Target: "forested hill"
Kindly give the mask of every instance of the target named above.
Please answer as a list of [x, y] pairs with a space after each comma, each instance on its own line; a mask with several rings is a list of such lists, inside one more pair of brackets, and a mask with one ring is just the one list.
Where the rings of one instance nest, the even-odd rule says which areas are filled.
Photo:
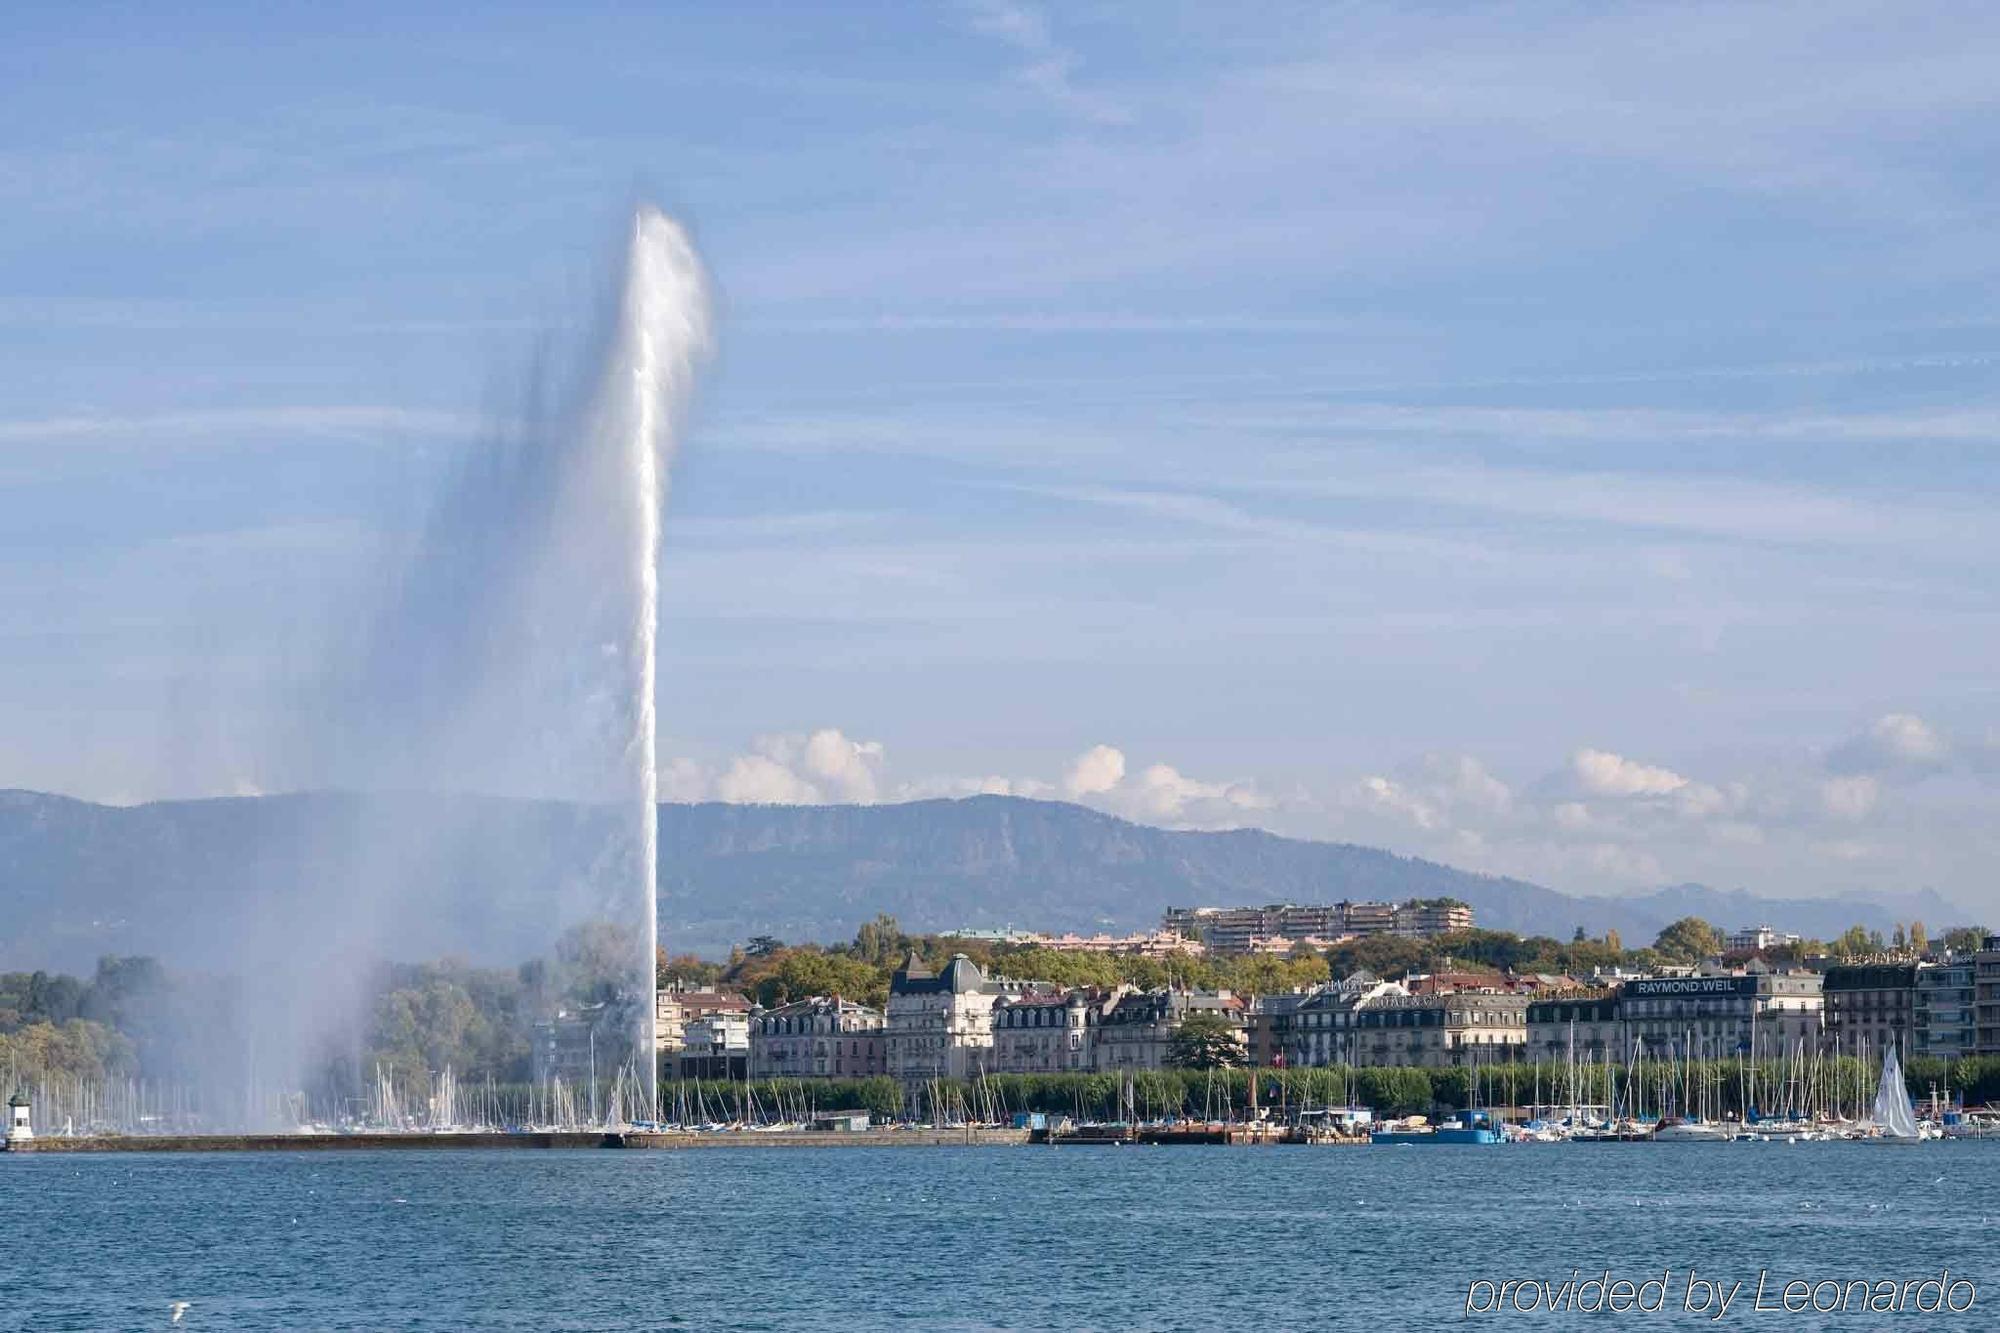
[[[1964, 915], [1938, 899], [1778, 901], [1685, 885], [1632, 899], [1578, 898], [1518, 880], [1484, 876], [1378, 849], [1284, 838], [1260, 831], [1173, 831], [1141, 826], [1069, 804], [985, 796], [876, 806], [667, 805], [661, 808], [660, 925], [672, 949], [717, 953], [754, 934], [796, 941], [847, 938], [861, 920], [886, 911], [914, 930], [1006, 925], [1043, 930], [1135, 929], [1155, 924], [1165, 906], [1453, 896], [1472, 904], [1481, 926], [1567, 938], [1578, 925], [1594, 935], [1612, 927], [1637, 944], [1681, 914], [1706, 914], [1726, 928], [1760, 919], [1828, 938], [1855, 922], [1883, 929], [1916, 915], [1937, 928]], [[371, 798], [329, 794], [250, 797], [112, 807], [27, 791], [0, 792], [0, 966], [86, 968], [102, 953], [138, 953], [211, 964], [217, 922], [270, 911], [289, 896], [347, 895], [345, 850], [392, 826], [423, 857], [425, 828], [448, 829], [453, 852], [427, 867], [423, 891], [448, 912], [411, 912], [410, 957], [455, 950], [500, 961], [530, 955], [546, 944], [548, 890], [596, 862], [608, 829], [600, 809], [463, 796]], [[424, 931], [419, 917], [442, 916], [450, 925]]]

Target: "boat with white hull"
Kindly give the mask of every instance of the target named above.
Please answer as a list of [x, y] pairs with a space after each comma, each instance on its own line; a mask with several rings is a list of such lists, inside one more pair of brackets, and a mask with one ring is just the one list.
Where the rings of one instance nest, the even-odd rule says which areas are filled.
[[1872, 1125], [1864, 1132], [1862, 1141], [1877, 1143], [1906, 1144], [1922, 1143], [1935, 1136], [1935, 1128], [1918, 1122], [1894, 1044], [1884, 1046], [1882, 1071], [1873, 1108]]
[[1730, 1128], [1720, 1124], [1696, 1120], [1670, 1120], [1661, 1123], [1655, 1130], [1652, 1136], [1654, 1142], [1726, 1142], [1736, 1137]]

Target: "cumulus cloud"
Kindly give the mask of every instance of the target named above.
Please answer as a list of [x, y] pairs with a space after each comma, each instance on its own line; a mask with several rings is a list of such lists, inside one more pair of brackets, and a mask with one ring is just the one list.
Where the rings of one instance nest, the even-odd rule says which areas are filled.
[[710, 794], [723, 802], [753, 804], [873, 803], [879, 798], [886, 748], [879, 741], [856, 741], [835, 728], [823, 728], [807, 734], [785, 733], [758, 737], [749, 752], [732, 758], [711, 784], [701, 767], [687, 759], [676, 760], [661, 770], [661, 790], [664, 800], [698, 800]]
[[[1877, 884], [1900, 884], [1913, 854], [1907, 822], [1923, 813], [1906, 800], [1885, 811], [1890, 774], [1826, 771], [1823, 752], [1800, 751], [1792, 763], [1714, 782], [1593, 746], [1570, 751], [1555, 772], [1527, 782], [1511, 781], [1468, 752], [1434, 752], [1396, 768], [1284, 788], [1195, 774], [1162, 759], [1139, 760], [1115, 745], [1097, 743], [1039, 775], [984, 773], [891, 774], [884, 744], [826, 728], [759, 737], [745, 752], [709, 768], [681, 758], [661, 767], [663, 799], [810, 804], [1004, 795], [1069, 800], [1137, 822], [1183, 828], [1260, 827], [1312, 837], [1346, 839], [1583, 892], [1645, 889], [1679, 878], [1776, 887], [1817, 871], [1820, 891], [1856, 891]], [[1905, 764], [1973, 763], [1976, 743], [1953, 743], [1911, 715], [1891, 715], [1868, 729], [1875, 755]]]
[[716, 783], [716, 796], [724, 802], [743, 804], [819, 804], [824, 799], [817, 789], [785, 764], [763, 754], [749, 754], [735, 757]]
[[1361, 803], [1377, 812], [1404, 820], [1422, 831], [1443, 828], [1445, 821], [1442, 812], [1432, 801], [1391, 778], [1383, 775], [1369, 775], [1359, 781], [1354, 790]]
[[1744, 784], [1736, 783], [1720, 787], [1690, 780], [1671, 793], [1671, 805], [1675, 812], [1684, 818], [1703, 820], [1739, 812], [1749, 803], [1749, 790]]
[[1191, 821], [1210, 822], [1236, 813], [1268, 808], [1272, 802], [1251, 784], [1206, 782], [1193, 779], [1164, 763], [1155, 763], [1144, 769], [1130, 789], [1127, 809], [1135, 818], [1176, 823]]
[[1271, 809], [1276, 803], [1252, 782], [1210, 781], [1189, 776], [1169, 763], [1157, 762], [1131, 774], [1123, 751], [1100, 743], [1073, 758], [1058, 781], [990, 774], [973, 776], [937, 775], [888, 783], [886, 747], [879, 741], [853, 739], [834, 727], [807, 733], [772, 734], [756, 738], [748, 752], [732, 757], [715, 774], [690, 759], [677, 759], [660, 768], [660, 797], [675, 801], [715, 800], [749, 804], [871, 804], [884, 799], [905, 800], [993, 795], [1070, 799], [1141, 822], [1206, 826], [1241, 823], [1247, 813]]
[[1689, 779], [1671, 770], [1642, 763], [1611, 752], [1590, 748], [1583, 748], [1574, 752], [1571, 759], [1571, 771], [1585, 791], [1600, 796], [1623, 797], [1668, 795], [1689, 786]]
[[1925, 719], [1912, 713], [1896, 712], [1879, 716], [1865, 732], [1846, 741], [1829, 755], [1828, 764], [1834, 772], [1850, 774], [1921, 773], [1942, 768], [1951, 758], [1951, 747], [1945, 736]]
[[871, 803], [877, 798], [878, 772], [886, 757], [885, 747], [878, 741], [853, 741], [838, 730], [829, 728], [813, 732], [806, 740], [801, 759], [803, 769], [836, 800], [851, 803]]
[[1108, 745], [1098, 744], [1083, 753], [1072, 762], [1063, 779], [1063, 790], [1073, 798], [1097, 795], [1110, 791], [1122, 782], [1126, 771], [1126, 760], [1122, 752]]
[[1454, 830], [1461, 841], [1477, 836], [1478, 830], [1501, 820], [1515, 807], [1514, 790], [1494, 775], [1475, 757], [1464, 754], [1432, 754], [1425, 757], [1403, 778], [1374, 773], [1361, 779], [1347, 792], [1350, 801], [1366, 811], [1407, 823], [1418, 830]]

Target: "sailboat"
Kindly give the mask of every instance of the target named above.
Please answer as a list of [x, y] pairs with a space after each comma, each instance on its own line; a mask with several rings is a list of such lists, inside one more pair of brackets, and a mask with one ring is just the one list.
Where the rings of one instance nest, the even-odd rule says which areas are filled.
[[1866, 1141], [1886, 1143], [1918, 1143], [1928, 1137], [1917, 1122], [1913, 1102], [1908, 1091], [1893, 1042], [1884, 1045], [1882, 1070], [1872, 1112], [1875, 1131]]

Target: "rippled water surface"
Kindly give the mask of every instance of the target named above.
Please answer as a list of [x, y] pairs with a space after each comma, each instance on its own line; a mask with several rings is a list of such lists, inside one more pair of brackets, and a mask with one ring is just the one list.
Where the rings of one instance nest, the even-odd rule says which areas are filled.
[[[5, 1327], [90, 1330], [167, 1327], [171, 1302], [189, 1300], [182, 1329], [872, 1329], [1418, 1329], [1448, 1322], [1519, 1328], [2000, 1328], [2000, 1141], [1899, 1147], [1835, 1144], [1451, 1148], [730, 1149], [678, 1152], [530, 1151], [0, 1157], [0, 1214], [11, 1232], [0, 1292]], [[1793, 1315], [1749, 1310], [1758, 1272], [1768, 1270], [1767, 1303], [1786, 1279], [1919, 1279], [1947, 1269], [1977, 1284], [1969, 1315]], [[1660, 1313], [1464, 1313], [1474, 1279], [1598, 1277], [1605, 1272], [1640, 1283], [1672, 1270]], [[1745, 1284], [1739, 1303], [1720, 1324], [1683, 1309], [1688, 1270]]]

